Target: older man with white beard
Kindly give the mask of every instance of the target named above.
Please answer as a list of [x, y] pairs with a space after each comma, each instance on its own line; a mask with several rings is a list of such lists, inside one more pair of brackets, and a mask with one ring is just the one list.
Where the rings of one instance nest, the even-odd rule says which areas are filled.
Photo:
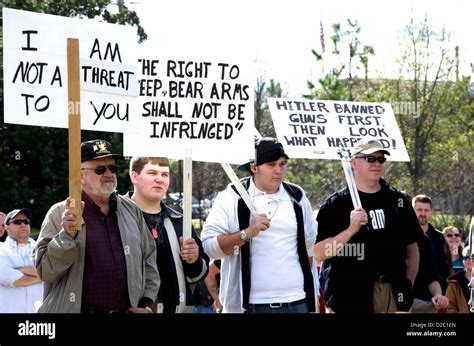
[[150, 313], [158, 292], [159, 277], [156, 265], [155, 243], [147, 228], [143, 215], [137, 205], [129, 199], [118, 195], [115, 191], [117, 184], [115, 159], [123, 156], [112, 153], [112, 144], [103, 140], [92, 140], [81, 144], [81, 178], [83, 213], [83, 225], [76, 225], [76, 213], [70, 206], [70, 198], [51, 207], [44, 220], [35, 251], [36, 268], [41, 279], [45, 282], [44, 303], [38, 312], [80, 312], [86, 314], [130, 313]]

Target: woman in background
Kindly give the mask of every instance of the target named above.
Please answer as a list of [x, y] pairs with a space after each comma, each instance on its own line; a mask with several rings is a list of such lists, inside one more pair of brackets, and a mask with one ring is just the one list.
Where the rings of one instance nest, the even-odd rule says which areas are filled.
[[463, 254], [462, 258], [464, 265], [464, 269], [456, 273], [448, 278], [448, 285], [446, 293], [446, 296], [449, 300], [448, 313], [469, 313], [470, 311], [468, 304], [470, 296], [470, 289], [469, 284], [471, 280], [472, 267], [471, 252], [470, 246], [466, 246], [463, 250], [462, 254]]
[[446, 226], [442, 232], [448, 244], [451, 256], [452, 266], [455, 273], [463, 270], [464, 268], [463, 260], [461, 256], [463, 249], [463, 245], [461, 239], [461, 235], [457, 227], [451, 226]]

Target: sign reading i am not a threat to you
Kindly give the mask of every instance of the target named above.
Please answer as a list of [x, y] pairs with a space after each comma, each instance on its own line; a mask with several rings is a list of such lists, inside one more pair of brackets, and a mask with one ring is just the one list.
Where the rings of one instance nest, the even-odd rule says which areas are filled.
[[310, 100], [291, 100], [280, 98], [269, 98], [268, 101], [278, 139], [283, 144], [285, 151], [290, 157], [299, 158], [322, 159], [341, 159], [337, 151], [342, 148], [352, 149], [357, 141], [363, 138], [378, 139], [390, 153], [389, 160], [394, 161], [409, 161], [409, 157], [392, 109], [389, 103], [348, 102], [344, 101]]
[[136, 128], [130, 125], [138, 116], [138, 75], [136, 34], [134, 28], [125, 26], [98, 22], [92, 20], [69, 18], [3, 8], [4, 84], [5, 123], [64, 128], [68, 127], [68, 108], [79, 106], [68, 103], [67, 46], [67, 38], [75, 38], [79, 40], [81, 96], [81, 128], [87, 130], [122, 132], [132, 131]]
[[149, 156], [165, 156], [180, 160], [190, 155], [195, 161], [238, 163], [246, 162], [254, 157], [254, 147], [253, 130], [254, 126], [253, 107], [253, 87], [249, 64], [231, 59], [221, 58], [198, 58], [196, 54], [185, 56], [178, 54], [174, 55], [167, 50], [167, 55], [147, 52], [139, 59], [141, 76], [139, 84], [141, 109], [139, 134], [124, 134], [124, 154], [128, 156], [136, 155]]

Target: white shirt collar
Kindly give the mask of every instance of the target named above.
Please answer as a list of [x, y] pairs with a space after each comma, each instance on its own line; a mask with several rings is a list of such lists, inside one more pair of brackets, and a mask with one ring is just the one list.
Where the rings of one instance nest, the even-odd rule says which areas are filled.
[[263, 191], [259, 190], [256, 186], [254, 182], [253, 177], [251, 177], [248, 191], [251, 198], [262, 195], [267, 195], [277, 200], [288, 200], [290, 199], [288, 194], [281, 183], [280, 184], [278, 191], [274, 194], [269, 194]]
[[[17, 248], [20, 247], [16, 240], [15, 240], [9, 236], [8, 235], [4, 243], [8, 244], [9, 247]], [[35, 240], [29, 236], [27, 245], [30, 246], [34, 246], [35, 244]]]

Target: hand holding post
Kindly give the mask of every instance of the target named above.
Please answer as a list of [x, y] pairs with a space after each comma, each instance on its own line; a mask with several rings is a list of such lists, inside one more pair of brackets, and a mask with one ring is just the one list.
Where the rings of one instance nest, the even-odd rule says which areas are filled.
[[344, 148], [338, 150], [338, 152], [341, 157], [341, 161], [349, 190], [354, 208], [362, 207], [355, 180], [352, 169], [351, 164], [350, 154], [348, 150]]

